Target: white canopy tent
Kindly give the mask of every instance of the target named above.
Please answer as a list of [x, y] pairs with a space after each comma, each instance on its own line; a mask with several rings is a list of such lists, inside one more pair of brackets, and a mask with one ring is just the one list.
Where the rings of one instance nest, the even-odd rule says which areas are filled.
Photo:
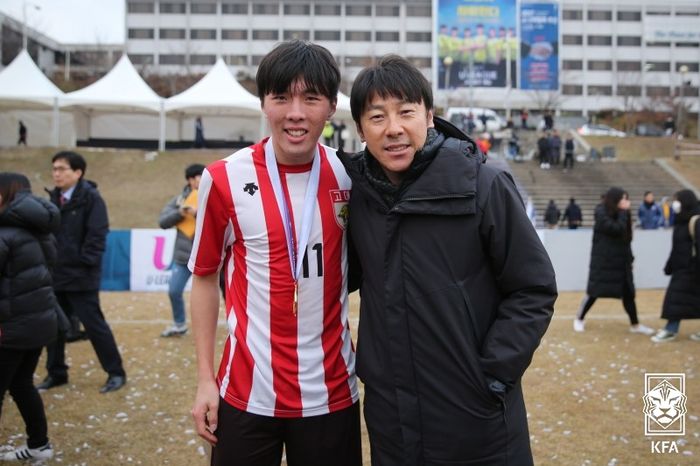
[[16, 109], [43, 110], [48, 108], [52, 109], [51, 124], [51, 132], [50, 143], [56, 147], [59, 143], [59, 99], [65, 94], [47, 78], [34, 62], [25, 48], [17, 56], [0, 74], [0, 106]]
[[85, 109], [88, 117], [87, 132], [89, 138], [92, 134], [91, 127], [92, 112], [97, 111], [113, 113], [157, 113], [159, 117], [159, 149], [164, 150], [165, 130], [164, 99], [157, 95], [140, 76], [125, 53], [113, 68], [98, 81], [80, 90], [66, 94], [60, 101], [61, 107], [73, 107]]
[[[182, 116], [187, 115], [204, 115], [236, 117], [241, 119], [237, 126], [238, 134], [242, 139], [244, 133], [248, 133], [252, 130], [251, 119], [255, 118], [255, 124], [261, 138], [265, 130], [265, 124], [260, 101], [257, 97], [249, 92], [236, 80], [223, 60], [220, 57], [206, 75], [191, 87], [165, 101], [165, 112], [178, 114], [178, 135], [182, 139]], [[236, 136], [230, 134], [226, 137], [232, 138]]]

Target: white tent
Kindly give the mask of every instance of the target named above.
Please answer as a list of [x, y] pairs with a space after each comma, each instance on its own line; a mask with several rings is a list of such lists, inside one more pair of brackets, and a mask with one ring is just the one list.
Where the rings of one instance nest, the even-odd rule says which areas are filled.
[[125, 53], [113, 68], [98, 81], [82, 89], [66, 94], [60, 101], [61, 107], [76, 107], [86, 109], [88, 117], [87, 135], [91, 136], [91, 119], [93, 111], [116, 113], [159, 113], [159, 149], [164, 150], [165, 130], [164, 99], [157, 95], [140, 76]]
[[59, 131], [58, 132], [59, 118], [58, 100], [65, 94], [47, 78], [34, 62], [25, 48], [17, 56], [0, 74], [0, 106], [25, 109], [52, 109], [52, 124], [51, 141], [52, 145], [58, 145]]
[[[249, 133], [256, 125], [261, 138], [265, 128], [260, 100], [254, 95], [247, 91], [234, 77], [222, 58], [219, 58], [207, 74], [191, 87], [165, 101], [165, 111], [169, 113], [176, 113], [178, 117], [178, 135], [182, 139], [182, 116], [187, 115], [202, 115], [238, 117], [242, 120], [236, 125], [218, 125], [218, 129], [224, 127], [237, 128], [238, 134]], [[247, 126], [249, 130], [243, 130], [240, 126]], [[251, 121], [254, 117], [255, 121], [251, 126]], [[234, 137], [231, 133], [228, 138]]]

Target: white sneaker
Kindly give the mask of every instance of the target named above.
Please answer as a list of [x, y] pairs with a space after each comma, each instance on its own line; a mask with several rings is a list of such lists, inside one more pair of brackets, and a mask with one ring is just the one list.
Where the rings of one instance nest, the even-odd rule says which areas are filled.
[[585, 329], [584, 320], [574, 319], [573, 324], [573, 328], [575, 332], [584, 332]]
[[50, 443], [48, 443], [40, 448], [34, 449], [28, 448], [28, 446], [24, 445], [14, 450], [5, 453], [0, 459], [7, 461], [39, 460], [44, 460], [52, 458], [54, 454], [53, 448]]
[[161, 337], [166, 337], [181, 336], [187, 334], [188, 328], [186, 324], [179, 325], [173, 324], [161, 333]]
[[690, 335], [689, 338], [694, 341], [699, 341], [700, 343], [700, 332], [698, 332]]
[[642, 324], [638, 324], [630, 327], [630, 332], [633, 333], [637, 333], [647, 335], [652, 335], [656, 333], [653, 329]]
[[665, 329], [661, 329], [655, 335], [651, 337], [651, 341], [657, 343], [666, 342], [671, 341], [676, 339], [677, 334], [669, 331]]

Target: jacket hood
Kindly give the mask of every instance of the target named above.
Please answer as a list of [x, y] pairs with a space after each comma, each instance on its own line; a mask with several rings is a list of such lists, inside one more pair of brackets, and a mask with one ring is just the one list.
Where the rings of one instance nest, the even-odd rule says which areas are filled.
[[9, 226], [23, 228], [39, 234], [56, 233], [60, 227], [60, 214], [56, 206], [47, 200], [37, 197], [28, 191], [18, 192], [15, 198], [0, 215], [0, 226]]

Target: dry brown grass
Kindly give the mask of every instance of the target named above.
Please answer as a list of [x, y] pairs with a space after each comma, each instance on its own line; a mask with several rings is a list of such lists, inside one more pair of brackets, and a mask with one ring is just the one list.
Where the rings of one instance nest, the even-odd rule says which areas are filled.
[[[573, 334], [571, 319], [581, 297], [581, 293], [563, 293], [557, 303], [555, 317], [523, 381], [529, 413], [530, 430], [536, 463], [542, 465], [590, 465], [623, 464], [697, 464], [700, 446], [698, 355], [700, 344], [687, 339], [688, 333], [700, 331], [700, 321], [690, 321], [682, 323], [680, 340], [655, 346], [647, 337], [628, 333], [627, 321], [619, 300], [600, 300], [591, 311], [585, 334]], [[104, 396], [97, 392], [105, 377], [88, 342], [68, 344], [67, 351], [70, 367], [70, 385], [43, 393], [49, 421], [49, 432], [62, 464], [112, 465], [133, 464], [149, 465], [164, 464], [189, 466], [206, 464], [203, 445], [196, 436], [188, 413], [195, 389], [195, 361], [191, 336], [175, 339], [162, 339], [157, 336], [170, 319], [169, 305], [165, 293], [102, 293], [103, 307], [121, 348], [129, 378], [127, 386], [120, 391]], [[645, 372], [685, 372], [687, 379], [688, 410], [685, 443], [679, 450], [693, 454], [655, 455], [651, 453], [649, 439], [643, 436], [642, 396]], [[16, 445], [23, 442], [23, 425], [14, 405], [7, 396], [0, 431], [0, 442]], [[640, 291], [637, 299], [642, 322], [656, 327], [663, 323], [657, 318], [663, 290]], [[353, 328], [356, 324], [358, 301], [356, 293], [352, 298]], [[365, 434], [364, 450], [365, 464], [369, 464], [369, 448]], [[36, 380], [45, 374], [42, 360]]]

